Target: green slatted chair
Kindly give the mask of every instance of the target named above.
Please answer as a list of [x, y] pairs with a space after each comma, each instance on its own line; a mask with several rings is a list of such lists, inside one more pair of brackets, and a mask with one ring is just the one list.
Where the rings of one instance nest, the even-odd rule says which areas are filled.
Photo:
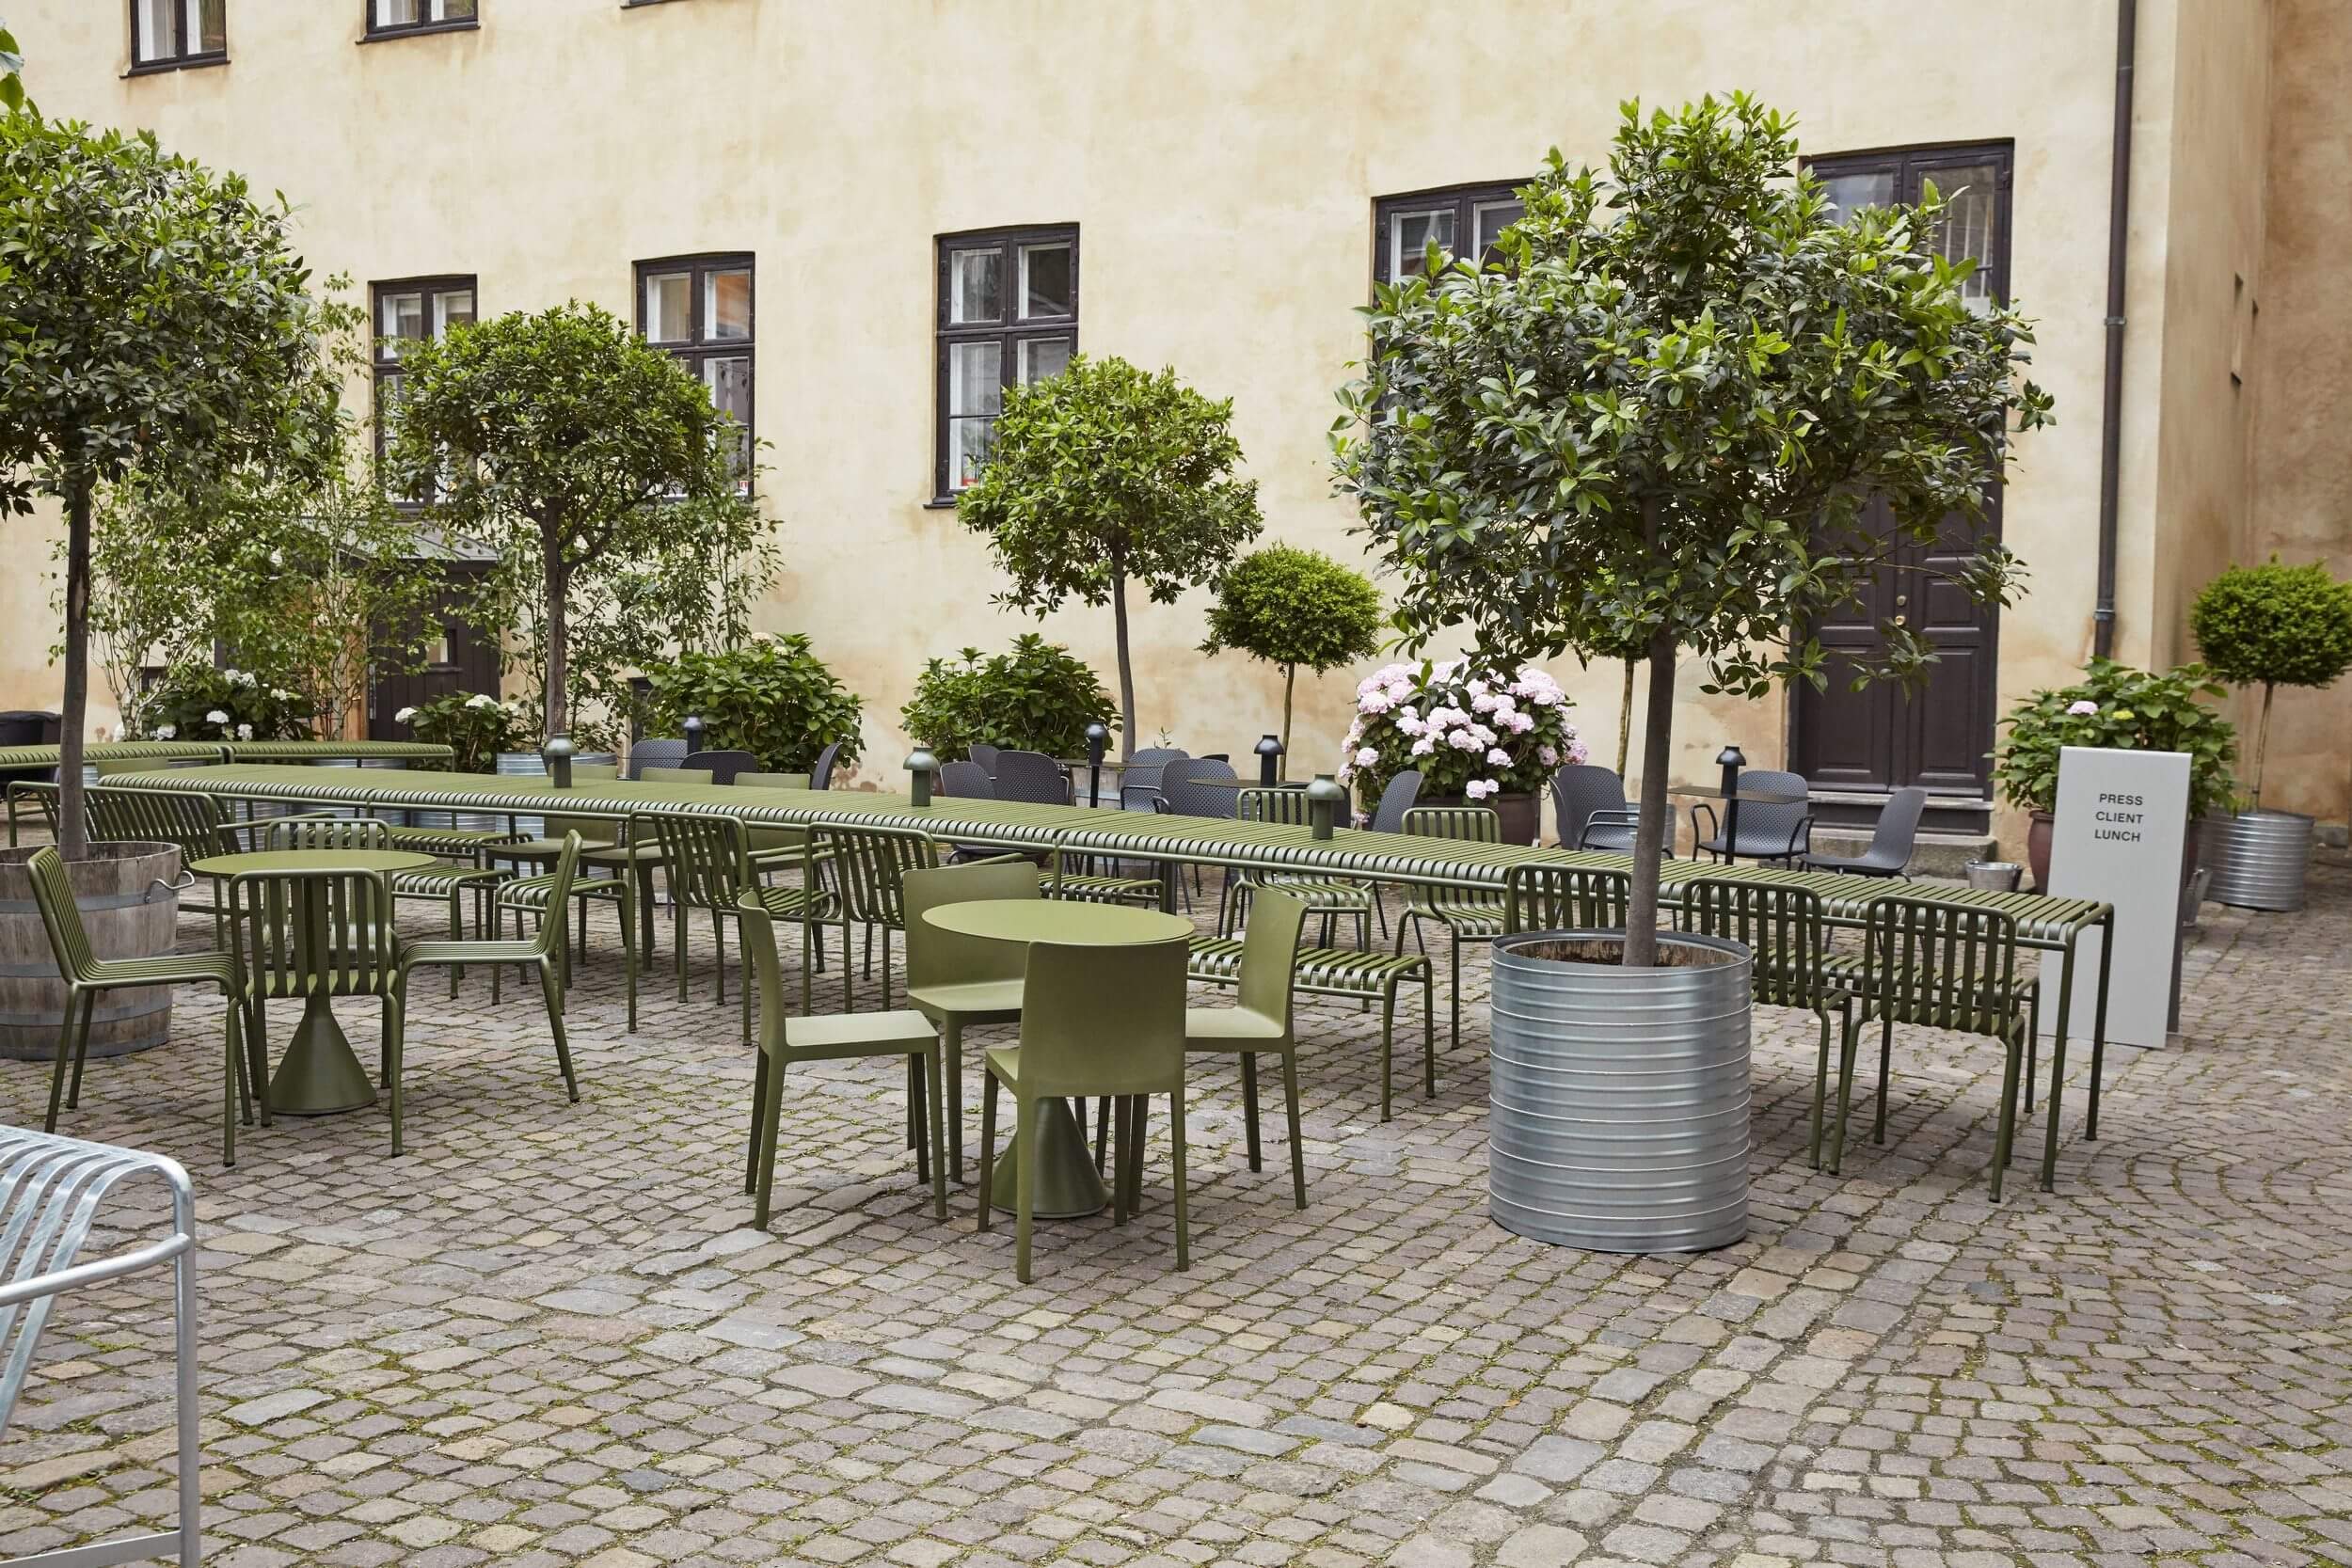
[[[484, 964], [498, 974], [508, 963], [532, 966], [537, 973], [560, 1069], [569, 1100], [577, 1104], [580, 1095], [564, 1022], [564, 921], [560, 918], [543, 920], [535, 936], [526, 941], [479, 940], [420, 941], [401, 944], [393, 990], [393, 1016], [405, 1018], [407, 976], [418, 966], [441, 966], [456, 970], [467, 964]], [[385, 1073], [390, 1101], [391, 1152], [398, 1156], [403, 1150], [405, 1040], [395, 1031], [387, 1053]], [[569, 885], [576, 874], [580, 847], [577, 834], [569, 834], [551, 876], [548, 907], [559, 911], [567, 901]]]
[[1295, 1208], [1307, 1207], [1294, 1015], [1295, 968], [1306, 908], [1302, 901], [1268, 888], [1254, 898], [1237, 973], [1238, 1004], [1229, 1008], [1184, 1008], [1184, 1041], [1187, 1053], [1237, 1054], [1241, 1064], [1248, 1160], [1252, 1172], [1262, 1170], [1256, 1064], [1259, 1053], [1273, 1053], [1280, 1058]]
[[[1399, 990], [1417, 982], [1422, 992], [1424, 1097], [1435, 1097], [1434, 995], [1433, 966], [1426, 954], [1381, 954], [1376, 949], [1299, 948], [1293, 963], [1295, 990], [1301, 993], [1380, 1003], [1382, 1019], [1380, 1056], [1381, 1120], [1390, 1121], [1392, 1112], [1391, 1069], [1394, 1021]], [[1187, 975], [1192, 982], [1219, 985], [1239, 984], [1248, 944], [1246, 929], [1243, 937], [1196, 935], [1188, 944]]]
[[1761, 882], [1735, 875], [1707, 875], [1680, 883], [1678, 923], [1682, 930], [1730, 940], [1749, 948], [1753, 958], [1752, 994], [1756, 1003], [1814, 1011], [1820, 1022], [1810, 1146], [1811, 1166], [1821, 1167], [1825, 1097], [1831, 1056], [1831, 1012], [1839, 1013], [1841, 1042], [1852, 1023], [1853, 988], [1858, 982], [1860, 960], [1832, 958], [1823, 904], [1817, 893], [1802, 887]]
[[[1409, 887], [1405, 908], [1396, 924], [1395, 951], [1401, 954], [1408, 927], [1425, 953], [1422, 924], [1434, 923], [1443, 927], [1450, 938], [1451, 997], [1450, 1048], [1459, 1045], [1461, 1003], [1461, 947], [1465, 941], [1488, 942], [1504, 930], [1504, 899], [1496, 892]], [[1406, 835], [1486, 844], [1501, 844], [1500, 816], [1488, 807], [1417, 807], [1405, 814], [1402, 832]]]
[[[223, 1085], [223, 1162], [234, 1166], [236, 1124], [252, 1119], [254, 1085], [260, 1085], [262, 1122], [268, 1124], [265, 1068], [242, 1030], [243, 981], [232, 954], [223, 951], [111, 960], [95, 958], [62, 859], [56, 848], [43, 847], [26, 862], [35, 899], [59, 974], [67, 985], [67, 1002], [58, 1037], [44, 1131], [55, 1133], [62, 1097], [66, 1107], [77, 1110], [90, 1028], [100, 994], [137, 987], [186, 984], [219, 986], [228, 1001]], [[72, 1057], [71, 1088], [67, 1093], [68, 1054]]]
[[831, 867], [840, 924], [843, 961], [844, 1012], [855, 1010], [847, 955], [851, 924], [865, 927], [869, 956], [876, 931], [881, 934], [882, 1005], [886, 1010], [892, 1006], [890, 964], [892, 934], [905, 932], [903, 879], [908, 872], [935, 869], [941, 864], [937, 843], [919, 830], [882, 828], [836, 828], [818, 831], [814, 849]]
[[[499, 884], [502, 874], [486, 867], [442, 865], [389, 874], [388, 880], [396, 903], [404, 899], [446, 905], [451, 941], [465, 937], [464, 898], [471, 893], [476, 904], [476, 932], [483, 931], [482, 899]], [[385, 850], [394, 848], [390, 825], [372, 818], [280, 817], [258, 822], [262, 850]], [[457, 995], [459, 971], [453, 966], [449, 985], [451, 997]]]
[[947, 1219], [941, 1048], [936, 1027], [922, 1013], [910, 1010], [821, 1016], [787, 1016], [772, 920], [755, 893], [747, 892], [738, 905], [740, 935], [759, 1000], [759, 1044], [745, 1191], [755, 1196], [754, 1226], [764, 1230], [770, 1223], [783, 1085], [787, 1068], [793, 1063], [906, 1056], [910, 1089], [909, 1118], [917, 1131], [914, 1139], [919, 1179], [931, 1183], [936, 1218]]
[[33, 816], [40, 818], [53, 841], [58, 836], [58, 809], [59, 786], [55, 783], [38, 780], [16, 780], [8, 783], [5, 792], [9, 847], [18, 847], [21, 817]]
[[[1982, 1036], [2001, 1043], [2006, 1054], [1995, 1148], [1990, 1173], [1991, 1197], [1998, 1203], [2013, 1143], [2021, 1080], [2031, 1075], [2038, 980], [2018, 975], [2015, 920], [2007, 912], [1900, 894], [1873, 898], [1866, 908], [1864, 950], [1854, 992], [1859, 1007], [1845, 1028], [1839, 1069], [1838, 1105], [1828, 1164], [1833, 1174], [1840, 1168], [1851, 1103], [1852, 1072], [1859, 1033], [1873, 1021], [1880, 1024], [1882, 1039], [1873, 1142], [1884, 1142], [1894, 1026], [1899, 1022]], [[1851, 964], [1833, 971], [1851, 974]]]
[[[755, 870], [787, 869], [799, 864], [803, 857], [806, 829], [755, 826], [748, 830], [747, 852]], [[811, 773], [748, 771], [736, 775], [733, 787], [806, 791], [812, 787]]]
[[[1334, 920], [1353, 918], [1359, 926], [1358, 948], [1368, 949], [1375, 899], [1371, 883], [1318, 874], [1249, 869], [1228, 873], [1220, 898], [1218, 932], [1229, 936], [1248, 922], [1248, 903], [1259, 889], [1274, 888], [1303, 903], [1310, 918], [1320, 917], [1324, 949], [1331, 949]], [[1300, 827], [1311, 825], [1305, 790], [1250, 787], [1237, 793], [1236, 820]]]
[[1549, 930], [1620, 930], [1627, 927], [1631, 879], [1629, 872], [1540, 863], [1523, 863], [1507, 867], [1502, 896], [1502, 934]]
[[[723, 922], [740, 919], [739, 903], [750, 894], [771, 919], [804, 924], [804, 940], [814, 939], [819, 964], [822, 960], [822, 926], [839, 922], [836, 898], [824, 889], [770, 886], [759, 881], [749, 862], [743, 826], [733, 818], [641, 814], [628, 819], [631, 842], [649, 843], [658, 850], [670, 887], [678, 1001], [686, 1000], [688, 990], [686, 924], [690, 911], [699, 909], [709, 912], [717, 951], [716, 1001], [723, 1006], [725, 952]], [[751, 1044], [751, 990], [740, 986], [743, 1041]], [[803, 1011], [807, 1011], [811, 979], [810, 965], [803, 965]]]
[[[568, 883], [568, 897], [578, 910], [578, 943], [580, 961], [586, 961], [589, 905], [601, 902], [614, 906], [624, 953], [628, 1033], [638, 1028], [638, 982], [641, 939], [645, 942], [644, 958], [650, 960], [650, 940], [637, 911], [649, 895], [649, 868], [643, 877], [632, 875], [629, 865], [608, 862], [605, 876], [575, 876]], [[525, 928], [526, 915], [544, 924], [555, 909], [555, 880], [551, 871], [510, 878], [497, 885], [493, 898], [493, 939], [503, 940], [506, 914], [513, 911], [518, 932]], [[619, 837], [611, 819], [558, 815], [545, 818], [546, 823], [580, 838], [582, 848], [575, 863], [582, 866], [597, 850], [614, 848]], [[616, 764], [574, 764], [576, 781], [607, 781], [618, 778]], [[502, 1001], [502, 970], [493, 969], [493, 1003]], [[569, 987], [569, 951], [559, 942], [557, 952], [564, 966], [561, 978]], [[558, 910], [554, 917], [560, 931], [566, 916]]]
[[[246, 847], [237, 835], [294, 818], [275, 818], [230, 823], [224, 820], [217, 803], [211, 797], [193, 793], [96, 788], [86, 792], [85, 800], [93, 839], [169, 843], [180, 848], [183, 866], [205, 858], [237, 852]], [[226, 906], [218, 878], [212, 879], [208, 899], [182, 898], [182, 911], [214, 914], [216, 941], [220, 939]]]
[[[259, 1065], [267, 1062], [266, 1003], [276, 1000], [374, 996], [381, 1002], [381, 1072], [387, 1076], [401, 1036], [402, 1013], [397, 994], [399, 946], [394, 928], [394, 909], [388, 879], [374, 872], [257, 870], [238, 873], [228, 879], [226, 919], [234, 960], [245, 989], [249, 1049]], [[266, 1106], [266, 1072], [257, 1069], [257, 1093]]]
[[1115, 1114], [1119, 1143], [1114, 1195], [1115, 1221], [1123, 1221], [1140, 1192], [1142, 1112], [1150, 1097], [1168, 1095], [1178, 1271], [1189, 1269], [1185, 1129], [1184, 977], [1184, 942], [1175, 940], [1120, 948], [1034, 943], [1028, 946], [1022, 999], [1020, 1043], [986, 1051], [977, 1228], [991, 1229], [999, 1085], [1012, 1091], [1020, 1170], [1016, 1185], [1016, 1275], [1024, 1284], [1031, 1282], [1031, 1238], [1040, 1158], [1039, 1109], [1045, 1101], [1107, 1095], [1121, 1101]]
[[967, 900], [1034, 899], [1042, 896], [1038, 866], [1023, 858], [904, 872], [902, 879], [908, 1002], [941, 1028], [946, 1097], [946, 1117], [950, 1175], [962, 1184], [961, 1036], [964, 1028], [1020, 1020], [1025, 972], [1020, 946], [948, 932], [924, 922], [922, 916], [929, 909]]

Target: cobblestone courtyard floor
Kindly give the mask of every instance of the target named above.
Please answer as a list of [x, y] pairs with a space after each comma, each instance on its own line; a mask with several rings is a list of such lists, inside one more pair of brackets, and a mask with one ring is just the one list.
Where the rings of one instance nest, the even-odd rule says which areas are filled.
[[[1544, 1247], [1502, 1232], [1485, 1213], [1484, 956], [1435, 1101], [1402, 1092], [1393, 1122], [1378, 1121], [1375, 1012], [1304, 1004], [1308, 1210], [1293, 1210], [1277, 1110], [1261, 1175], [1247, 1170], [1233, 1069], [1196, 1073], [1192, 1272], [1174, 1273], [1164, 1137], [1155, 1137], [1141, 1223], [1040, 1222], [1037, 1284], [1014, 1282], [1009, 1227], [978, 1236], [968, 1187], [938, 1226], [902, 1147], [903, 1077], [894, 1063], [825, 1069], [787, 1084], [776, 1224], [758, 1233], [739, 1190], [752, 1073], [732, 1009], [712, 1006], [707, 930], [687, 1005], [650, 980], [641, 1033], [623, 1033], [617, 950], [608, 923], [569, 1010], [584, 1101], [564, 1102], [535, 998], [492, 1008], [483, 974], [452, 1004], [433, 975], [411, 1001], [406, 1156], [391, 1160], [381, 1109], [249, 1131], [234, 1172], [218, 1166], [219, 1004], [183, 991], [171, 1048], [93, 1066], [70, 1133], [167, 1151], [189, 1165], [200, 1196], [205, 1527], [218, 1568], [329, 1565], [1103, 1564], [1846, 1563], [2352, 1564], [2352, 871], [2335, 855], [2300, 916], [2207, 912], [2186, 964], [2184, 1039], [2163, 1053], [2113, 1052], [2098, 1143], [2080, 1140], [2082, 1066], [2073, 1068], [2056, 1194], [2036, 1191], [2037, 1115], [2002, 1207], [1986, 1201], [2000, 1057], [1988, 1044], [1902, 1033], [1887, 1145], [1856, 1142], [1838, 1179], [1807, 1168], [1811, 1019], [1758, 1009], [1753, 1225], [1742, 1245], [1699, 1258], [1613, 1258]], [[170, 1511], [168, 1294], [161, 1275], [69, 1298], [0, 1454], [0, 1556], [87, 1541]], [[0, 1063], [0, 1117], [38, 1125], [46, 1070]], [[373, 1063], [373, 1004], [344, 1004], [346, 1026]]]

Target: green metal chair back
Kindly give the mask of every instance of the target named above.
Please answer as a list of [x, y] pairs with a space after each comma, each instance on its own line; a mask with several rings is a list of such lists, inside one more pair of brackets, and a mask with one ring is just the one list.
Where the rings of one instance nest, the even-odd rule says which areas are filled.
[[1893, 1022], [2006, 1037], [2017, 999], [2015, 920], [2006, 912], [1903, 895], [1885, 895], [1871, 900], [1866, 910], [1865, 996]]
[[1033, 942], [1027, 950], [1020, 1039], [1021, 1096], [1120, 1096], [1167, 1093], [1183, 1087], [1184, 1069], [1184, 1007], [1188, 943], [1180, 939], [1118, 948]]
[[812, 786], [812, 775], [804, 772], [743, 771], [736, 776], [734, 783], [737, 787], [768, 788], [794, 790], [809, 790]]
[[[585, 847], [610, 847], [617, 842], [619, 824], [610, 817], [548, 815], [543, 818], [543, 836], [552, 839], [576, 832]], [[575, 782], [606, 782], [617, 780], [619, 773], [618, 764], [576, 763], [571, 767]]]
[[[1401, 831], [1406, 835], [1463, 842], [1499, 845], [1502, 841], [1500, 816], [1489, 808], [1479, 806], [1422, 806], [1405, 812]], [[1415, 890], [1414, 896], [1435, 910], [1491, 911], [1504, 908], [1504, 895], [1486, 891], [1442, 888]]]
[[296, 818], [270, 820], [263, 828], [262, 848], [271, 851], [379, 851], [389, 847], [389, 827], [382, 821], [369, 818], [342, 819]]
[[96, 959], [60, 855], [54, 847], [41, 847], [27, 862], [35, 900], [62, 976], [70, 981], [87, 981], [94, 975]]
[[1307, 907], [1304, 901], [1272, 889], [1254, 897], [1244, 935], [1238, 976], [1238, 1004], [1245, 1009], [1279, 1022], [1287, 1031], [1292, 1025], [1296, 960]]
[[1236, 819], [1291, 826], [1311, 826], [1306, 790], [1260, 787], [1244, 788], [1236, 793]]
[[163, 842], [179, 847], [184, 863], [223, 853], [235, 846], [224, 842], [221, 817], [216, 803], [210, 797], [188, 793], [99, 788], [87, 792], [86, 799], [94, 837], [106, 840]]
[[20, 780], [9, 783], [6, 787], [7, 805], [12, 847], [18, 819], [18, 801], [29, 800], [34, 802], [53, 838], [57, 834], [59, 786], [54, 783], [35, 780]]
[[843, 911], [849, 921], [905, 930], [904, 877], [911, 872], [939, 868], [937, 843], [918, 830], [877, 828], [824, 829], [818, 835], [818, 845], [834, 848], [833, 867]]
[[387, 878], [379, 872], [325, 871], [246, 871], [229, 879], [228, 919], [233, 954], [254, 993], [265, 997], [389, 994], [396, 984], [398, 970], [392, 900]]
[[1627, 872], [1550, 863], [1524, 863], [1507, 868], [1502, 898], [1505, 932], [1580, 929], [1611, 930], [1627, 927], [1631, 878]]
[[1814, 1008], [1825, 995], [1822, 966], [1828, 944], [1824, 911], [1819, 895], [1810, 889], [1751, 879], [1735, 875], [1708, 875], [1680, 883], [1680, 927], [1684, 931], [1731, 940], [1748, 947], [1753, 955], [1753, 994], [1757, 1003]]
[[[754, 825], [748, 831], [748, 848], [753, 854], [800, 847], [805, 836], [805, 829]], [[811, 775], [804, 773], [745, 771], [735, 775], [734, 786], [739, 788], [767, 788], [806, 790], [811, 787]]]
[[715, 781], [715, 773], [712, 769], [649, 766], [643, 769], [639, 776], [640, 782], [657, 784], [712, 784]]
[[1020, 946], [946, 931], [923, 922], [922, 916], [929, 909], [963, 901], [1041, 898], [1040, 868], [1027, 862], [1007, 862], [906, 871], [902, 876], [902, 909], [906, 936], [908, 990], [1020, 979], [1025, 974]]
[[753, 881], [746, 862], [742, 827], [732, 818], [640, 814], [629, 818], [631, 843], [644, 844], [647, 829], [660, 846], [671, 894], [682, 905], [730, 911], [736, 908], [739, 892]]
[[532, 943], [534, 956], [544, 958], [556, 954], [563, 940], [569, 896], [584, 845], [580, 835], [575, 832], [567, 832], [551, 875], [544, 914]]

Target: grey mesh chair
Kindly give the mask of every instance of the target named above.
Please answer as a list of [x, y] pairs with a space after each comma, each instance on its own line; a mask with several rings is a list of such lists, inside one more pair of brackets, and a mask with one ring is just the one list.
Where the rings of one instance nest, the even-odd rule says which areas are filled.
[[1064, 805], [1072, 804], [1070, 784], [1059, 762], [1041, 752], [1016, 750], [1000, 751], [993, 782], [994, 798], [1001, 800]]
[[832, 742], [820, 751], [811, 770], [811, 789], [821, 792], [831, 790], [834, 771], [844, 744], [840, 742]]
[[[1571, 765], [1555, 773], [1550, 784], [1561, 847], [1631, 854], [1639, 823], [1639, 808], [1626, 799], [1621, 779], [1613, 769], [1589, 765]], [[1661, 846], [1664, 857], [1672, 859], [1678, 829], [1679, 810], [1671, 804], [1667, 808]]]
[[[1870, 844], [1862, 855], [1851, 857], [1804, 853], [1804, 865], [1810, 870], [1866, 876], [1906, 879], [1928, 796], [1926, 790], [1908, 785], [1893, 792], [1881, 813]], [[1741, 825], [1744, 838], [1745, 810], [1743, 806]]]
[[1000, 749], [995, 746], [983, 743], [973, 743], [968, 748], [968, 756], [970, 761], [980, 768], [988, 776], [993, 777]]
[[1405, 815], [1416, 806], [1423, 780], [1421, 771], [1408, 769], [1396, 773], [1387, 784], [1367, 825], [1371, 832], [1400, 832], [1403, 829]]
[[[942, 797], [955, 799], [993, 799], [994, 795], [993, 782], [979, 764], [973, 761], [957, 760], [942, 764], [938, 791]], [[950, 846], [952, 860], [960, 863], [989, 858], [996, 852], [980, 846], [958, 843]]]
[[630, 748], [627, 775], [629, 781], [641, 781], [646, 767], [676, 767], [682, 765], [688, 752], [688, 742], [681, 738], [647, 738], [636, 741]]
[[1158, 809], [1154, 800], [1163, 796], [1166, 775], [1172, 765], [1182, 771], [1181, 765], [1190, 761], [1189, 753], [1180, 748], [1146, 748], [1136, 752], [1121, 772], [1120, 782], [1120, 802], [1121, 810], [1152, 812]]
[[1726, 843], [1713, 810], [1703, 803], [1692, 808], [1699, 840], [1693, 852], [1710, 854], [1728, 863], [1741, 858], [1795, 863], [1807, 855], [1812, 820], [1808, 781], [1795, 772], [1752, 769], [1739, 775], [1741, 791], [1788, 794], [1798, 798], [1787, 804], [1754, 801], [1738, 801], [1736, 843]]
[[[1240, 790], [1215, 782], [1196, 784], [1196, 780], [1238, 782], [1235, 769], [1223, 758], [1189, 758], [1181, 766], [1165, 768], [1158, 794], [1171, 815], [1230, 821], [1237, 815]], [[1190, 887], [1185, 897], [1203, 896], [1203, 868], [1197, 863], [1191, 866]]]
[[680, 766], [691, 769], [705, 769], [712, 773], [714, 784], [732, 785], [740, 773], [759, 771], [760, 761], [750, 752], [739, 750], [707, 750], [688, 755]]

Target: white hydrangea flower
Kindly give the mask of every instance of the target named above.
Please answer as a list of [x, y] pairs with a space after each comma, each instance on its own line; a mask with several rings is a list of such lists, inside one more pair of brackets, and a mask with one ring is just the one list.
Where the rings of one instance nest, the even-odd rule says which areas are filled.
[[172, 740], [176, 735], [176, 726], [169, 724], [165, 724], [156, 727], [153, 733], [153, 737], [159, 740]]
[[1512, 763], [1512, 759], [1508, 752], [1498, 747], [1489, 749], [1486, 755], [1486, 762], [1491, 766], [1507, 768]]
[[418, 710], [413, 705], [401, 707], [394, 715], [395, 721], [405, 724], [412, 721]]
[[207, 711], [206, 718], [208, 722], [215, 724], [225, 724], [229, 722], [229, 716], [225, 711], [216, 708]]
[[250, 723], [239, 723], [236, 727], [236, 737], [241, 741], [250, 741], [253, 737], [253, 729]]
[[1354, 752], [1354, 764], [1359, 767], [1372, 767], [1378, 762], [1378, 752], [1375, 748], [1364, 747]]
[[1473, 780], [1467, 783], [1464, 789], [1465, 799], [1474, 801], [1483, 800], [1500, 793], [1499, 784], [1490, 780]]
[[466, 705], [478, 708], [499, 705], [496, 698], [487, 693], [474, 695], [469, 698]]
[[1417, 756], [1427, 756], [1435, 751], [1436, 739], [1432, 735], [1424, 734], [1410, 747], [1410, 754]]
[[1567, 754], [1570, 762], [1582, 767], [1587, 761], [1589, 756], [1588, 749], [1580, 741], [1571, 744]]
[[1549, 745], [1538, 746], [1537, 752], [1539, 762], [1546, 768], [1556, 767], [1560, 761], [1560, 753], [1552, 747]]

